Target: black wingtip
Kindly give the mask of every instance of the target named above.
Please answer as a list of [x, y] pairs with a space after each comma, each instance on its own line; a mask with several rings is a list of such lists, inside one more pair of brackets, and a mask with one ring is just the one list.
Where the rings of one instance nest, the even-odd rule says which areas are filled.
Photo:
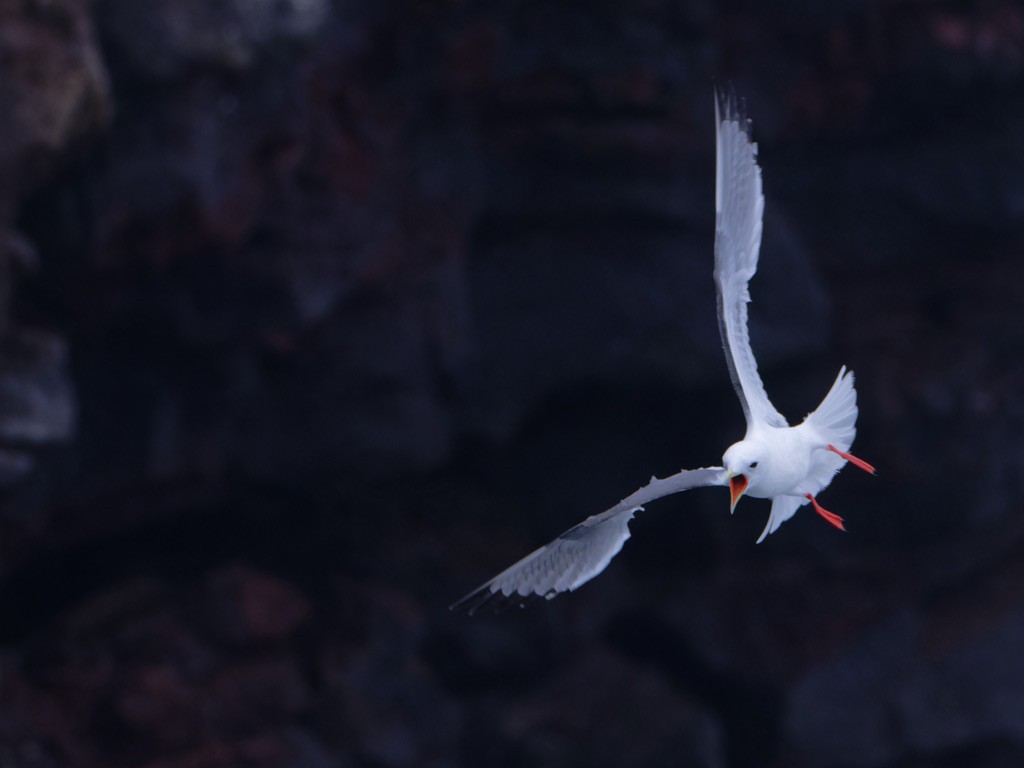
[[493, 598], [496, 593], [490, 590], [489, 585], [486, 585], [475, 590], [449, 606], [449, 610], [455, 612], [464, 612], [471, 616], [481, 607]]
[[499, 590], [492, 590], [490, 585], [486, 585], [466, 595], [448, 608], [454, 612], [463, 612], [472, 617], [479, 609], [488, 608], [496, 614], [502, 613], [513, 607], [525, 608], [548, 596], [535, 593], [524, 595], [517, 593], [507, 595]]
[[746, 103], [745, 99], [738, 98], [734, 85], [730, 80], [723, 88], [717, 81], [714, 87], [716, 102], [716, 110], [719, 116], [719, 121], [737, 122], [750, 139], [752, 135], [752, 122], [747, 115]]

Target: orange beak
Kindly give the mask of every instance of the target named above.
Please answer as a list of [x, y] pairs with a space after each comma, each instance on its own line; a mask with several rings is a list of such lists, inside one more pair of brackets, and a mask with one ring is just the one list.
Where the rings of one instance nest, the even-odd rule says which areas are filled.
[[738, 502], [748, 486], [748, 479], [743, 474], [737, 474], [729, 477], [730, 499], [730, 513], [733, 513]]

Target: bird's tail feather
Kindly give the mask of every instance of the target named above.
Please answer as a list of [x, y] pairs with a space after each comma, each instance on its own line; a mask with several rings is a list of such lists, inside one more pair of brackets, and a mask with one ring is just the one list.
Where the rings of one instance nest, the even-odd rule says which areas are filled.
[[843, 366], [831, 388], [817, 409], [807, 416], [804, 423], [814, 430], [825, 444], [831, 444], [843, 451], [848, 451], [852, 445], [856, 432], [856, 421], [858, 412], [856, 391], [854, 387], [854, 374]]

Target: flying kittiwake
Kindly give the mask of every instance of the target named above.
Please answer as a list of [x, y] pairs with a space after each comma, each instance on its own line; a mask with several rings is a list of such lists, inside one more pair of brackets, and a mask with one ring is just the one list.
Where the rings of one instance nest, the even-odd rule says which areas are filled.
[[874, 475], [873, 466], [850, 454], [858, 412], [853, 373], [843, 366], [820, 406], [793, 428], [771, 403], [760, 378], [748, 335], [748, 284], [756, 272], [762, 233], [764, 198], [756, 144], [751, 140], [750, 122], [739, 108], [734, 94], [716, 93], [716, 226], [714, 269], [719, 327], [727, 365], [748, 425], [744, 438], [724, 451], [723, 466], [685, 470], [664, 479], [652, 478], [649, 483], [608, 510], [587, 519], [494, 577], [450, 607], [472, 613], [483, 605], [523, 604], [539, 597], [549, 598], [575, 589], [602, 572], [630, 536], [628, 522], [648, 501], [702, 486], [724, 486], [730, 489], [730, 512], [743, 495], [773, 500], [769, 517], [758, 544], [807, 503], [826, 521], [844, 531], [842, 518], [819, 505], [817, 498], [847, 461]]

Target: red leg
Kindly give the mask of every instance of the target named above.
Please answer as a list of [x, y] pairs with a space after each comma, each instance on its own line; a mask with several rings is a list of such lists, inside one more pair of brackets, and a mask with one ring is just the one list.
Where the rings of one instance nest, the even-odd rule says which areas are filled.
[[827, 450], [832, 451], [844, 459], [861, 469], [873, 475], [877, 474], [876, 470], [872, 465], [865, 461], [848, 453], [839, 450], [833, 445], [829, 443]]
[[804, 494], [812, 504], [816, 512], [829, 523], [840, 530], [845, 531], [842, 518], [839, 516], [821, 507], [812, 494]]

